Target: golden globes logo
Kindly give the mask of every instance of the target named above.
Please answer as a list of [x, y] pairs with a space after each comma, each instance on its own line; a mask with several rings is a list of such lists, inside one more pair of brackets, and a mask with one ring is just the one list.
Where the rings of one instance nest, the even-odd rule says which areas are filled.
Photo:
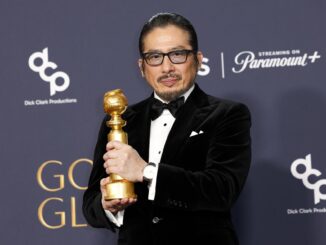
[[[38, 208], [38, 219], [42, 225], [49, 229], [58, 229], [70, 224], [74, 228], [86, 227], [88, 224], [77, 223], [76, 201], [76, 197], [71, 195], [68, 201], [64, 198], [56, 196], [51, 197], [47, 198], [42, 202], [40, 204]], [[63, 169], [63, 163], [59, 161], [55, 160], [50, 160], [41, 164], [37, 172], [37, 181], [40, 187], [47, 192], [51, 193], [57, 193], [64, 190], [68, 184], [65, 180], [65, 176], [61, 170], [58, 174], [54, 174], [51, 178], [57, 184], [54, 186], [50, 186], [46, 184], [46, 177], [45, 171], [52, 166], [59, 166], [59, 169]], [[76, 178], [77, 166], [83, 164], [92, 165], [92, 161], [86, 158], [78, 159], [70, 164], [67, 173], [68, 181], [71, 186], [75, 189], [79, 191], [83, 191], [87, 189], [87, 186], [83, 186], [79, 183], [77, 183]], [[69, 203], [70, 204], [68, 210], [63, 208], [54, 212], [56, 222], [55, 224], [46, 219], [45, 209], [51, 206], [60, 204]]]

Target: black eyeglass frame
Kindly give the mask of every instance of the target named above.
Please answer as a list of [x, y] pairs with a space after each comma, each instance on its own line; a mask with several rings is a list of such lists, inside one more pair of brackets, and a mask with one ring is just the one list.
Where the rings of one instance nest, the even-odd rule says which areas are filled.
[[[169, 56], [168, 57], [171, 63], [176, 64], [182, 64], [186, 62], [188, 57], [190, 53], [196, 54], [198, 52], [194, 50], [180, 49], [182, 50], [174, 50], [166, 53], [160, 52], [152, 52], [142, 53], [142, 57], [149, 66], [157, 66], [162, 65], [162, 64], [164, 60], [165, 56]], [[150, 54], [154, 54], [163, 55], [162, 58], [161, 63], [157, 64], [150, 64], [147, 59], [146, 56]], [[185, 52], [186, 56], [184, 61], [182, 62], [173, 62], [170, 56], [172, 54], [177, 52]]]

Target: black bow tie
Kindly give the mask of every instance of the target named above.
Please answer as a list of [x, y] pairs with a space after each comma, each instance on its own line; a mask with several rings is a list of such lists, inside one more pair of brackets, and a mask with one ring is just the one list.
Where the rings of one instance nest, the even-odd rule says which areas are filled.
[[167, 104], [162, 102], [159, 100], [155, 98], [153, 98], [153, 100], [151, 108], [151, 119], [154, 120], [159, 117], [162, 113], [164, 109], [168, 109], [173, 116], [176, 117], [176, 114], [178, 110], [184, 103], [184, 98], [183, 96]]

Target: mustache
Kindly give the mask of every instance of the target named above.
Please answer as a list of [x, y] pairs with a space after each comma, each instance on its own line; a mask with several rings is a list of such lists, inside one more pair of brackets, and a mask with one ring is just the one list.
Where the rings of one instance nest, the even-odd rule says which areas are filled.
[[170, 74], [163, 75], [158, 78], [157, 81], [160, 82], [165, 79], [172, 78], [176, 79], [177, 80], [181, 80], [182, 78], [182, 76], [178, 74], [172, 73], [168, 73]]

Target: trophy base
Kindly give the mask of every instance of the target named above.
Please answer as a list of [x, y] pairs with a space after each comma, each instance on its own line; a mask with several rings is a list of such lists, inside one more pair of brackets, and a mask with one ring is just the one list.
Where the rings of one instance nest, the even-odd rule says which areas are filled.
[[120, 181], [118, 181], [112, 182], [106, 185], [106, 191], [107, 195], [104, 197], [106, 201], [114, 199], [131, 198], [136, 198], [137, 196], [134, 191], [134, 184], [131, 182], [124, 180]]

